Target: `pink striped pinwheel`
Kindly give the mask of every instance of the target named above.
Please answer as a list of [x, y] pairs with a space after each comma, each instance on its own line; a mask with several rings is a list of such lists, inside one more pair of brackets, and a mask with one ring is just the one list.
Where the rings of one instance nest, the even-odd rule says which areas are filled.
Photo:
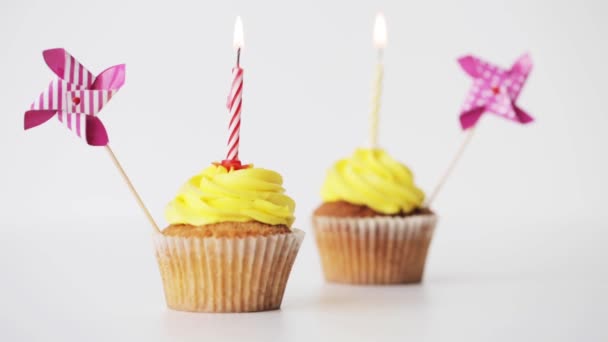
[[490, 112], [504, 118], [524, 124], [531, 122], [533, 118], [516, 105], [516, 101], [525, 82], [532, 68], [532, 61], [529, 55], [525, 54], [517, 60], [508, 71], [472, 56], [465, 56], [458, 60], [461, 66], [474, 80], [467, 98], [463, 106], [460, 118], [462, 128], [466, 130], [475, 125], [483, 113]]
[[64, 49], [59, 48], [44, 51], [43, 56], [48, 66], [59, 78], [52, 81], [48, 87], [34, 102], [24, 116], [24, 129], [29, 129], [41, 125], [56, 115], [58, 120], [67, 128], [92, 146], [106, 146], [109, 142], [106, 130], [97, 115], [103, 107], [123, 85], [125, 81], [125, 64], [110, 67], [96, 77]]

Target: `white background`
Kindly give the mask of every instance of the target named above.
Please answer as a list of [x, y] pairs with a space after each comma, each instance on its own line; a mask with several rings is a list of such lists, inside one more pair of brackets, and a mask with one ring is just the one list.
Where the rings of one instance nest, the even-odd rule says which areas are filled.
[[[218, 340], [232, 338], [252, 340], [349, 340], [472, 341], [607, 341], [608, 303], [606, 180], [608, 46], [607, 1], [505, 1], [471, 0], [449, 1], [221, 1], [1, 1], [0, 6], [0, 105], [0, 341]], [[374, 14], [381, 8], [387, 16], [389, 41], [385, 56], [385, 87], [380, 127], [380, 142], [391, 154], [411, 167], [421, 187], [429, 193], [463, 138], [456, 118], [470, 82], [455, 59], [470, 52], [507, 67], [522, 53], [529, 50], [536, 64], [518, 103], [538, 120], [527, 127], [486, 115], [462, 161], [433, 207], [441, 217], [422, 286], [370, 287], [331, 286], [322, 281], [312, 234], [307, 236], [290, 279], [281, 311], [257, 314], [219, 315], [178, 313], [166, 310], [149, 236], [149, 226], [103, 149], [85, 146], [54, 121], [26, 133], [22, 129], [23, 112], [53, 77], [40, 55], [43, 49], [64, 46], [96, 74], [112, 64], [127, 63], [127, 84], [101, 114], [116, 153], [157, 220], [164, 226], [163, 208], [186, 178], [224, 156], [228, 115], [224, 107], [234, 58], [231, 43], [235, 15], [243, 16], [246, 45], [242, 58], [245, 74], [241, 152], [243, 161], [282, 172], [288, 193], [298, 201], [296, 226], [310, 233], [309, 214], [321, 202], [318, 194], [325, 172], [332, 162], [365, 143], [374, 55], [371, 38]]]

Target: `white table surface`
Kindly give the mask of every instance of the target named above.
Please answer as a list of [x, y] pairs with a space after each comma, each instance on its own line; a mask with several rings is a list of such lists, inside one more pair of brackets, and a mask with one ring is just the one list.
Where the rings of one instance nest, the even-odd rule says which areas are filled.
[[244, 314], [196, 314], [171, 311], [165, 308], [160, 279], [144, 222], [127, 224], [118, 219], [108, 219], [103, 222], [50, 222], [45, 225], [17, 224], [5, 227], [0, 243], [0, 341], [213, 341], [228, 340], [251, 341], [340, 341], [344, 340], [417, 341], [608, 341], [608, 316], [606, 226], [601, 224], [547, 224], [531, 222], [508, 226], [499, 220], [479, 219], [474, 225], [466, 219], [442, 218], [431, 249], [424, 284], [411, 286], [362, 287], [325, 284], [322, 280], [312, 234], [308, 234], [292, 273], [281, 311]]

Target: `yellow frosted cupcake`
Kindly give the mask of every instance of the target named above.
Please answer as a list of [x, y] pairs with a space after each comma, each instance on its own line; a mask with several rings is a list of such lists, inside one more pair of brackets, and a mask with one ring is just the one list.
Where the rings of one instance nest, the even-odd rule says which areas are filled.
[[167, 305], [172, 309], [186, 311], [223, 312], [240, 312], [274, 310], [280, 307], [289, 274], [304, 236], [303, 231], [293, 228], [295, 202], [284, 193], [281, 175], [273, 171], [254, 167], [235, 168], [221, 165], [212, 165], [190, 179], [166, 208], [166, 217], [170, 225], [154, 237], [157, 258], [163, 282]]
[[408, 168], [391, 157], [383, 149], [357, 149], [351, 157], [340, 160], [329, 170], [321, 191], [323, 202], [315, 211], [313, 215], [314, 231], [325, 277], [328, 281], [357, 284], [379, 284], [416, 283], [421, 281], [428, 250], [437, 219], [431, 211], [423, 207], [424, 193], [414, 184], [412, 172]]

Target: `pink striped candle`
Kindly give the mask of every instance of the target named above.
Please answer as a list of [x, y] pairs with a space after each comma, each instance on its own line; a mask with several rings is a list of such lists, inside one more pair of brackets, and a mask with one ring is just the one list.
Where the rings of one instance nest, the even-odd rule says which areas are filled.
[[241, 169], [249, 166], [240, 164], [239, 155], [241, 117], [242, 103], [243, 81], [243, 68], [240, 67], [240, 55], [243, 44], [243, 31], [241, 18], [237, 17], [235, 25], [234, 36], [234, 41], [233, 45], [237, 53], [236, 64], [232, 71], [232, 78], [231, 89], [228, 97], [227, 106], [230, 114], [229, 131], [227, 146], [227, 153], [226, 158], [222, 163], [223, 166], [230, 169]]
[[229, 136], [227, 146], [228, 150], [226, 160], [235, 161], [239, 160], [239, 149], [240, 137], [241, 115], [243, 82], [243, 69], [237, 64], [232, 71], [233, 78], [230, 94], [228, 100], [228, 108], [230, 113]]

